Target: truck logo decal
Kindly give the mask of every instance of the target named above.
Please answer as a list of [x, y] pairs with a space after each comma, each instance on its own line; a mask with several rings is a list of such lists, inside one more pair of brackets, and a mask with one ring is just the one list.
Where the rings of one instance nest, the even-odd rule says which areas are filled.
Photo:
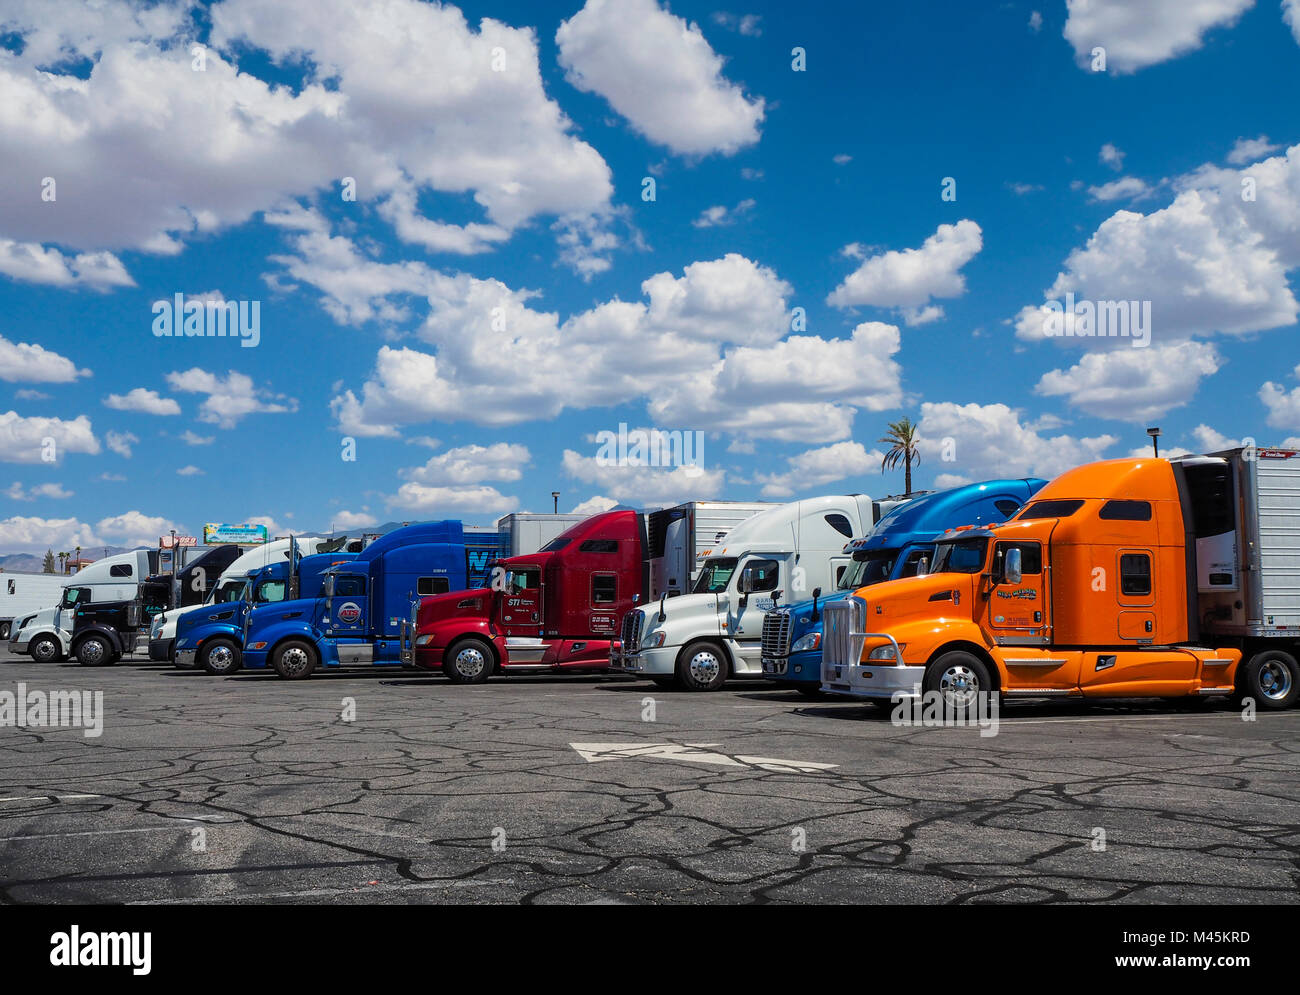
[[997, 594], [998, 598], [1032, 600], [1037, 599], [1038, 595], [1037, 589], [1029, 588], [1021, 588], [1010, 592], [998, 590]]
[[336, 614], [339, 622], [346, 625], [354, 624], [361, 617], [361, 609], [356, 603], [348, 602], [340, 606]]

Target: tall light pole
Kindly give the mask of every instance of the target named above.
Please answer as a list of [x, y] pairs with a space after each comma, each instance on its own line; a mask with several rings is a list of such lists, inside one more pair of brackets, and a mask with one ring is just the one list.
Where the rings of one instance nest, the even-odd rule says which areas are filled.
[[551, 494], [553, 498], [553, 509], [554, 513], [558, 514], [558, 499], [560, 495], [560, 492], [554, 491]]
[[1158, 446], [1158, 439], [1161, 434], [1161, 430], [1157, 427], [1152, 427], [1147, 429], [1147, 434], [1151, 437], [1154, 455], [1157, 459], [1159, 455]]

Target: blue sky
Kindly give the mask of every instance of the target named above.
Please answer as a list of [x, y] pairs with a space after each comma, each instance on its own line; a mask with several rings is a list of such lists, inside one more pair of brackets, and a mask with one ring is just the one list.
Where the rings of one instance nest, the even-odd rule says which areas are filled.
[[[1295, 272], [1300, 263], [1300, 4], [1242, 0], [1065, 3], [729, 4], [635, 0], [557, 4], [289, 3], [139, 4], [110, 0], [93, 16], [80, 3], [4, 3], [0, 21], [0, 458], [11, 473], [0, 496], [0, 553], [147, 541], [171, 526], [193, 533], [209, 521], [267, 520], [275, 532], [444, 516], [485, 524], [512, 510], [589, 509], [712, 497], [779, 500], [835, 491], [900, 492], [901, 473], [880, 474], [877, 441], [887, 423], [907, 415], [922, 426], [918, 488], [1006, 474], [1052, 475], [1080, 462], [1145, 449], [1147, 425], [1161, 425], [1163, 448], [1203, 450], [1248, 437], [1267, 445], [1300, 438]], [[1081, 299], [1150, 301], [1151, 341], [1044, 336], [1040, 305], [1069, 291]], [[260, 303], [260, 341], [154, 337], [152, 303], [175, 296]], [[620, 425], [706, 433], [700, 469], [598, 465], [594, 434]]]

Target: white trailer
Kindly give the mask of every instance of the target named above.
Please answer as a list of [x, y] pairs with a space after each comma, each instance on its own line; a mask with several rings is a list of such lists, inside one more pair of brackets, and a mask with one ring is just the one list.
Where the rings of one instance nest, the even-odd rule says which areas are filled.
[[690, 592], [698, 575], [699, 565], [710, 549], [719, 543], [739, 523], [762, 511], [779, 506], [770, 502], [694, 501], [646, 514], [649, 555], [649, 598], [656, 601], [663, 595], [674, 597]]
[[499, 538], [498, 557], [503, 558], [539, 552], [545, 545], [573, 525], [591, 516], [583, 514], [554, 514], [512, 513], [499, 519], [497, 523]]
[[72, 578], [53, 573], [0, 572], [0, 640], [8, 640], [14, 622], [43, 608], [57, 604], [61, 598], [63, 587]]

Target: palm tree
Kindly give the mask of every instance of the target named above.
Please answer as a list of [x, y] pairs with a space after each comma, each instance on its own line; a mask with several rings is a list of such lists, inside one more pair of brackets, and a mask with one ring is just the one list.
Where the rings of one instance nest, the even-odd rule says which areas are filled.
[[913, 462], [919, 465], [921, 458], [917, 445], [918, 440], [917, 427], [906, 417], [899, 421], [889, 424], [886, 436], [878, 440], [878, 444], [886, 444], [890, 447], [882, 458], [882, 474], [888, 469], [895, 469], [901, 460], [905, 465], [905, 496], [910, 497], [912, 492], [912, 468]]

